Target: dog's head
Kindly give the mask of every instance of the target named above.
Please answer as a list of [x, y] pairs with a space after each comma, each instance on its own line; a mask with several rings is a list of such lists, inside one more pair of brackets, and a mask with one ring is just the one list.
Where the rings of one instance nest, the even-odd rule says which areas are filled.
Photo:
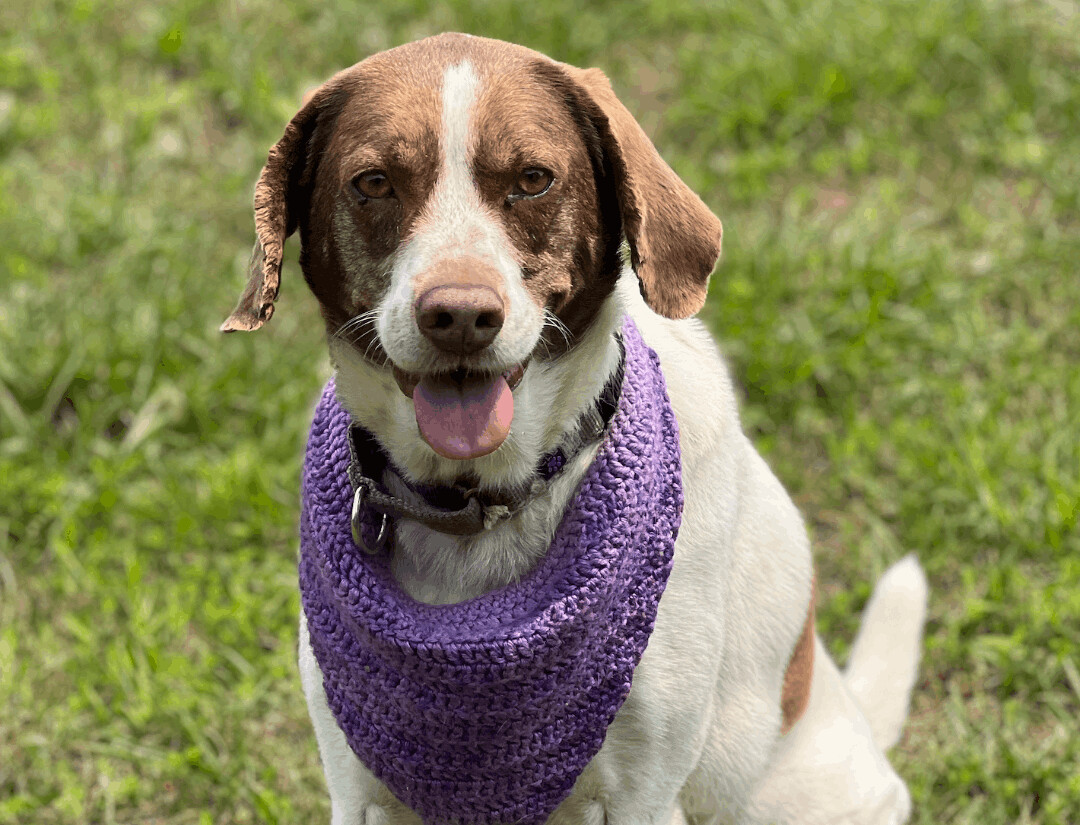
[[[448, 33], [379, 53], [334, 76], [310, 95], [271, 151], [255, 190], [256, 242], [249, 283], [223, 331], [256, 330], [271, 317], [278, 292], [285, 238], [300, 228], [302, 270], [325, 318], [343, 402], [415, 475], [444, 476], [464, 462], [475, 472], [507, 441], [519, 383], [534, 372], [539, 376], [588, 335], [622, 271], [619, 248], [625, 236], [643, 297], [653, 311], [673, 319], [689, 316], [701, 308], [721, 244], [721, 223], [664, 162], [599, 70], [579, 70], [517, 45]], [[542, 436], [529, 434], [519, 400], [516, 451], [524, 462], [538, 458]], [[540, 399], [554, 397], [538, 383], [533, 417], [539, 430], [545, 418]]]

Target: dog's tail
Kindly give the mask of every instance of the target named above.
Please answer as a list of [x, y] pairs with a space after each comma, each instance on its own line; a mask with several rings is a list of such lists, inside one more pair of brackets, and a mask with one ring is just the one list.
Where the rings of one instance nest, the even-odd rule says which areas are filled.
[[864, 611], [861, 627], [852, 649], [844, 676], [845, 684], [860, 705], [869, 724], [875, 741], [882, 750], [887, 750], [898, 741], [908, 710], [911, 692], [917, 676], [928, 595], [927, 580], [914, 554], [910, 554], [887, 570], [877, 585]]

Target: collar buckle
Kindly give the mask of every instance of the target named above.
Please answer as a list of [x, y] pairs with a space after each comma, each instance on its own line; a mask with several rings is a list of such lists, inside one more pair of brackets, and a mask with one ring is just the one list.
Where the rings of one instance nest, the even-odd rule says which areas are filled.
[[369, 555], [376, 555], [382, 551], [386, 544], [389, 531], [389, 519], [387, 513], [381, 513], [381, 521], [374, 548], [370, 547], [363, 539], [361, 527], [364, 498], [371, 492], [370, 480], [364, 477], [359, 477], [356, 481], [351, 513], [351, 529], [354, 542], [363, 552]]

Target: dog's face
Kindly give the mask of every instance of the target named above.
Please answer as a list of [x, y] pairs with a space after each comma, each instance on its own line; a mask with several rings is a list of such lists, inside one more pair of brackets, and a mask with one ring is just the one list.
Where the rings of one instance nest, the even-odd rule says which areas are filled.
[[365, 373], [385, 391], [396, 386], [397, 400], [382, 417], [409, 413], [433, 456], [465, 463], [497, 451], [510, 432], [516, 388], [533, 364], [550, 363], [583, 339], [613, 289], [621, 268], [619, 247], [625, 235], [644, 298], [655, 311], [674, 319], [695, 313], [704, 302], [708, 278], [720, 251], [721, 223], [666, 165], [598, 70], [581, 71], [515, 45], [462, 35], [441, 35], [380, 53], [336, 75], [311, 96], [272, 149], [255, 194], [257, 241], [249, 285], [222, 330], [255, 330], [271, 317], [278, 289], [284, 240], [298, 227], [302, 238], [301, 267], [324, 316], [341, 387], [343, 369], [358, 382]]

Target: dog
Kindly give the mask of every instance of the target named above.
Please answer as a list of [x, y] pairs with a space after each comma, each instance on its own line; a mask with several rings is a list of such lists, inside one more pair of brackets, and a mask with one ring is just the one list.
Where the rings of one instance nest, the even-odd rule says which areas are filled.
[[[677, 429], [681, 515], [667, 580], [628, 692], [556, 808], [526, 821], [599, 825], [678, 825], [682, 823], [902, 823], [911, 813], [908, 791], [883, 754], [899, 739], [918, 665], [928, 587], [914, 556], [894, 564], [874, 589], [846, 672], [841, 673], [814, 632], [814, 577], [808, 536], [795, 506], [740, 428], [733, 385], [716, 344], [697, 318], [721, 248], [722, 224], [664, 161], [598, 69], [580, 70], [514, 44], [460, 34], [443, 34], [379, 53], [341, 72], [310, 93], [267, 159], [254, 194], [257, 240], [249, 282], [222, 331], [256, 330], [271, 318], [278, 293], [285, 238], [300, 229], [302, 272], [322, 311], [334, 372], [335, 401], [375, 440], [390, 462], [376, 481], [387, 502], [378, 536], [357, 532], [356, 545], [383, 557], [395, 585], [415, 604], [452, 609], [525, 580], [544, 560], [552, 537], [604, 443], [602, 427], [572, 449], [562, 470], [536, 492], [537, 463], [579, 428], [631, 353], [617, 333], [628, 318], [657, 359]], [[301, 609], [298, 665], [326, 776], [334, 825], [500, 820], [493, 814], [420, 815], [359, 759], [330, 703], [308, 615]], [[484, 504], [482, 528], [444, 530], [423, 487], [460, 489]], [[533, 493], [506, 503], [499, 495], [524, 489]]]

